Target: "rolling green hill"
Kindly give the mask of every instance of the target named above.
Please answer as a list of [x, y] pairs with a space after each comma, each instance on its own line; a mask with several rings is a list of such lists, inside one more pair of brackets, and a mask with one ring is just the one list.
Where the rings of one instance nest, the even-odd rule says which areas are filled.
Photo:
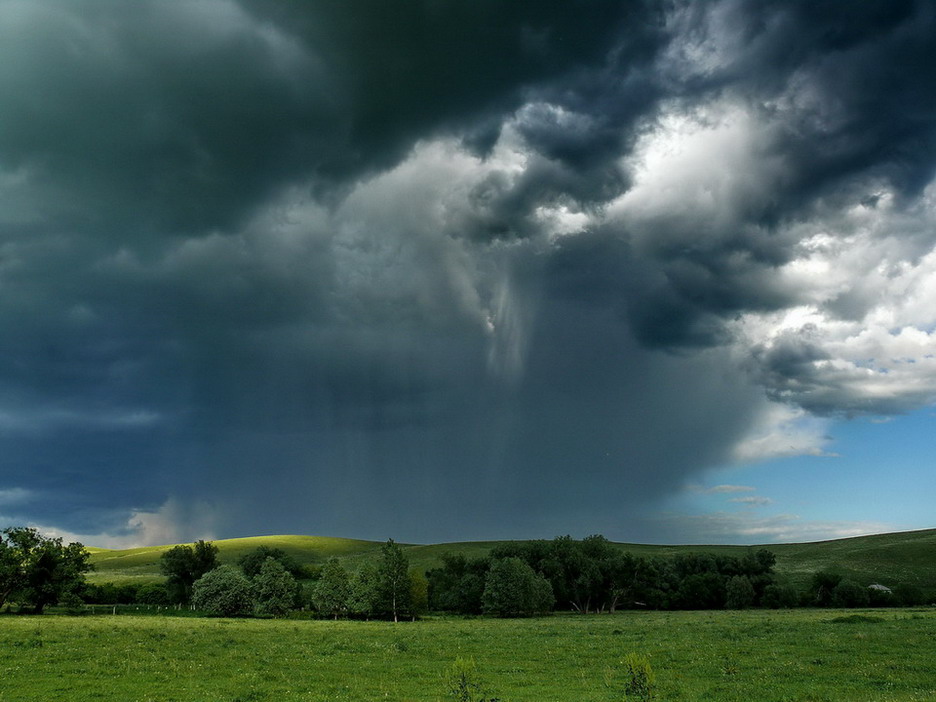
[[[936, 529], [884, 534], [810, 543], [774, 544], [759, 546], [672, 546], [629, 544], [616, 544], [623, 550], [642, 556], [673, 556], [679, 553], [710, 553], [736, 556], [765, 547], [777, 556], [776, 572], [797, 586], [804, 585], [816, 570], [831, 570], [862, 583], [878, 582], [887, 585], [909, 583], [928, 589], [936, 589]], [[221, 562], [234, 563], [241, 556], [260, 546], [282, 549], [302, 564], [320, 564], [332, 557], [341, 558], [352, 571], [362, 561], [377, 557], [381, 542], [325, 537], [288, 536], [263, 536], [215, 541]], [[90, 582], [143, 582], [160, 580], [159, 558], [171, 545], [121, 550], [89, 548], [95, 571], [89, 575]], [[462, 553], [470, 558], [483, 556], [502, 541], [417, 545], [404, 545], [413, 568], [424, 570], [438, 565], [444, 552]]]

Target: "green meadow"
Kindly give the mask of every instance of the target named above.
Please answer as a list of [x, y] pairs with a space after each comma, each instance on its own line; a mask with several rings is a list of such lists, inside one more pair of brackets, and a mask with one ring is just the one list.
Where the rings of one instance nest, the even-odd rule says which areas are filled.
[[718, 612], [628, 612], [611, 615], [563, 615], [525, 620], [434, 618], [406, 623], [308, 620], [241, 620], [129, 615], [42, 616], [0, 616], [0, 696], [4, 702], [110, 700], [125, 702], [241, 702], [265, 700], [393, 700], [434, 701], [455, 699], [446, 690], [446, 674], [456, 658], [472, 659], [486, 699], [514, 702], [630, 700], [625, 694], [628, 677], [621, 660], [631, 652], [648, 658], [655, 677], [654, 699], [780, 702], [936, 700], [936, 611], [920, 610], [813, 610]]

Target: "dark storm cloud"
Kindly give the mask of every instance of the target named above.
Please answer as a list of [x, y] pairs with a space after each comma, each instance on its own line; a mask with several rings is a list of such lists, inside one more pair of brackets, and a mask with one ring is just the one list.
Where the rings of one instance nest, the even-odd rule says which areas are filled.
[[[923, 307], [898, 301], [924, 289], [934, 237], [927, 191], [934, 165], [934, 8], [925, 2], [860, 3], [380, 2], [10, 2], [0, 3], [0, 325], [0, 514], [69, 530], [148, 540], [284, 530], [419, 539], [551, 534], [578, 529], [625, 537], [627, 517], [675, 490], [695, 473], [728, 462], [772, 399], [823, 414], [897, 411], [929, 401], [924, 363], [887, 368], [887, 357], [913, 357], [928, 345]], [[810, 304], [816, 311], [797, 327], [776, 319]], [[855, 275], [830, 282], [847, 256]], [[883, 303], [893, 314], [865, 323]]]

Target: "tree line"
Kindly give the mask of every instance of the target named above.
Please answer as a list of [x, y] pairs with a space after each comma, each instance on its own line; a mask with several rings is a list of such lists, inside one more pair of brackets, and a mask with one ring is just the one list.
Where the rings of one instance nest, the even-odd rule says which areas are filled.
[[706, 609], [809, 606], [838, 607], [915, 605], [925, 601], [922, 591], [907, 584], [891, 589], [875, 584], [868, 587], [831, 572], [819, 571], [801, 592], [777, 579], [774, 554], [766, 549], [752, 550], [739, 557], [685, 552], [671, 557], [641, 557], [624, 551], [598, 534], [578, 541], [566, 536], [546, 540], [500, 544], [482, 558], [468, 558], [462, 554], [443, 553], [440, 566], [423, 572], [411, 568], [405, 551], [391, 539], [382, 545], [377, 561], [366, 561], [352, 572], [334, 557], [320, 566], [302, 565], [281, 549], [261, 546], [231, 564], [220, 564], [216, 545], [203, 541], [172, 547], [159, 560], [165, 582], [140, 585], [87, 584], [83, 575], [92, 569], [85, 547], [42, 536], [34, 528], [14, 527], [0, 531], [0, 607], [15, 603], [20, 611], [42, 612], [46, 606], [57, 603], [71, 607], [89, 603], [191, 606], [206, 613], [223, 616], [281, 616], [300, 608], [329, 618], [414, 618], [429, 611], [470, 615], [529, 616], [557, 611], [612, 612], [621, 609]]
[[[428, 571], [430, 608], [466, 614], [506, 613], [494, 606], [489, 592], [492, 575], [503, 561], [516, 561], [547, 585], [556, 609], [580, 612], [612, 612], [624, 608], [677, 609], [712, 609], [785, 605], [784, 592], [776, 582], [773, 570], [776, 556], [764, 549], [749, 553], [740, 558], [708, 554], [678, 554], [671, 558], [643, 558], [621, 550], [602, 536], [594, 535], [578, 541], [566, 536], [549, 541], [516, 542], [499, 545], [483, 558], [469, 559], [460, 554], [447, 554], [442, 557], [442, 567]], [[524, 613], [532, 613], [527, 606]]]

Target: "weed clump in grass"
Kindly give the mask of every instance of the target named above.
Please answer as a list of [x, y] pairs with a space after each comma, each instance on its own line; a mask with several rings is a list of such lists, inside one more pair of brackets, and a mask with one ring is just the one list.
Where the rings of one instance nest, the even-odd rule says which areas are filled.
[[627, 679], [625, 683], [625, 695], [629, 697], [635, 697], [642, 700], [649, 700], [653, 697], [655, 685], [655, 675], [647, 657], [634, 653], [629, 653], [622, 661]]
[[487, 698], [483, 696], [482, 687], [478, 677], [477, 668], [473, 658], [466, 659], [458, 657], [447, 672], [445, 682], [448, 697], [459, 702], [499, 702], [498, 698], [493, 697]]

